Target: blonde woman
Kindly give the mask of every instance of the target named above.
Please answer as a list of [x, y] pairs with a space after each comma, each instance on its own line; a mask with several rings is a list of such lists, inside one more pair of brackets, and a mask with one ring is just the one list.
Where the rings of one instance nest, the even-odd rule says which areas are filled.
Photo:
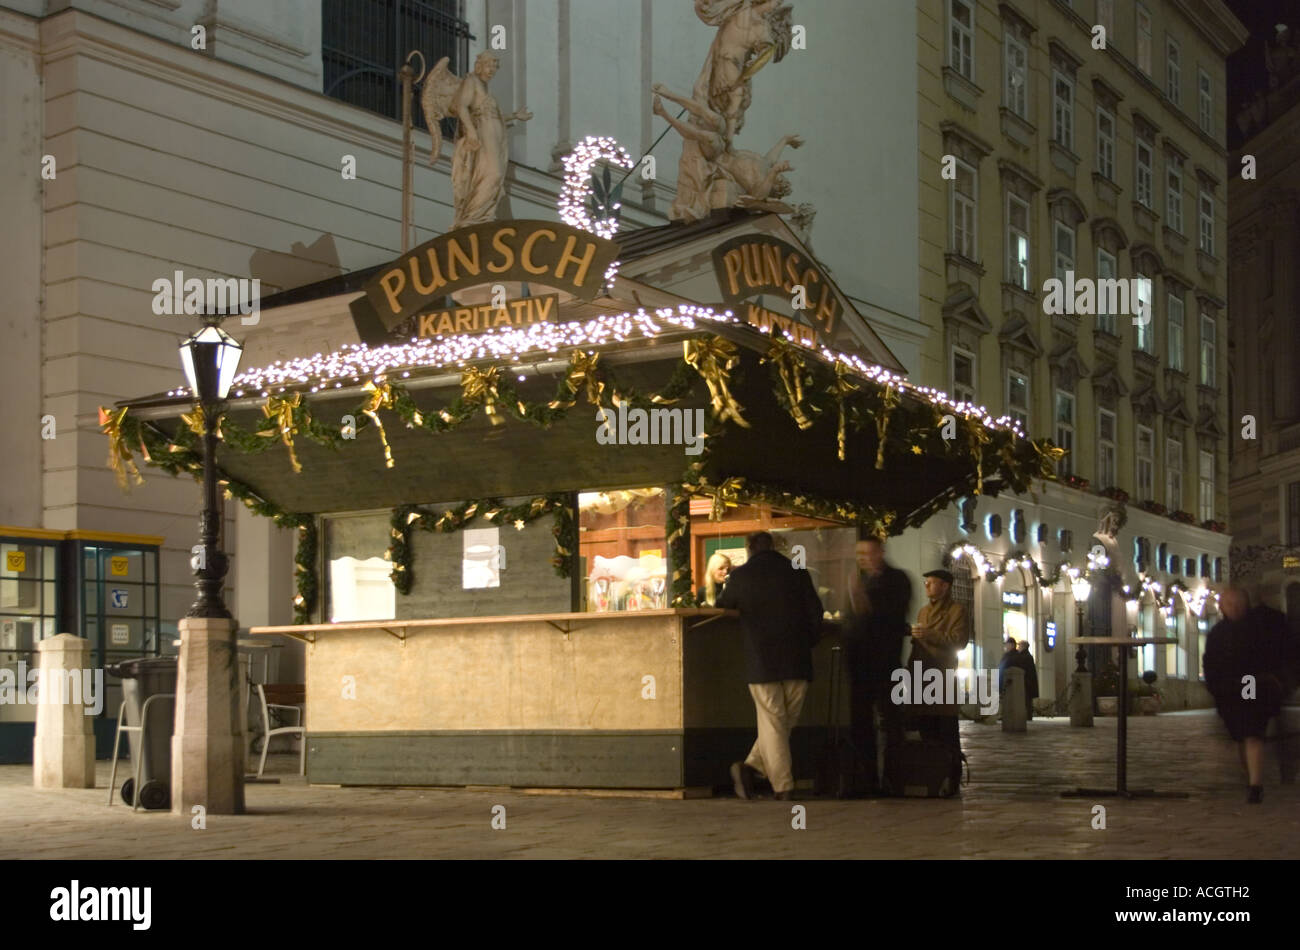
[[714, 553], [707, 562], [705, 583], [697, 593], [697, 600], [700, 605], [712, 607], [716, 604], [717, 598], [721, 595], [732, 567], [732, 563], [728, 557], [720, 553]]

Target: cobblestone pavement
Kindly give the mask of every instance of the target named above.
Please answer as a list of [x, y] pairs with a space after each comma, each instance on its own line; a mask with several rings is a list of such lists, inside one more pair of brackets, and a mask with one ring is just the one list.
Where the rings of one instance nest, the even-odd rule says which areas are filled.
[[[1187, 792], [1189, 799], [1062, 799], [1060, 791], [1078, 786], [1114, 787], [1115, 720], [1099, 719], [1093, 729], [1072, 729], [1064, 719], [1035, 719], [1026, 734], [1004, 734], [997, 725], [961, 724], [973, 779], [960, 800], [803, 801], [807, 830], [792, 830], [792, 804], [771, 801], [745, 802], [729, 797], [688, 801], [528, 794], [520, 791], [309, 787], [288, 773], [281, 784], [247, 785], [248, 815], [209, 817], [206, 830], [192, 830], [188, 818], [105, 806], [109, 764], [101, 762], [98, 789], [35, 791], [29, 766], [0, 766], [0, 858], [89, 859], [140, 858], [1008, 858], [1294, 858], [1300, 851], [1300, 785], [1281, 786], [1271, 749], [1263, 805], [1247, 806], [1235, 750], [1211, 712], [1192, 712], [1130, 719], [1129, 787]], [[507, 829], [492, 830], [492, 807], [505, 805]], [[1095, 804], [1107, 807], [1105, 831], [1092, 828]], [[283, 755], [275, 766], [283, 774], [296, 770], [297, 756]]]

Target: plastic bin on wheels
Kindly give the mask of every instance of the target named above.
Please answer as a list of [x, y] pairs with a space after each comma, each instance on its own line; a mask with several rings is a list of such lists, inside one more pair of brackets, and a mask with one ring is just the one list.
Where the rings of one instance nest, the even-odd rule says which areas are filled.
[[[159, 697], [148, 704], [148, 721], [143, 731], [128, 731], [132, 775], [140, 775], [139, 804], [147, 809], [162, 809], [170, 807], [171, 750], [178, 671], [177, 658], [172, 656], [131, 659], [107, 668], [107, 672], [122, 679], [124, 721], [119, 726], [142, 726], [145, 704], [152, 697]], [[126, 804], [133, 804], [137, 793], [134, 777], [123, 781], [121, 795]], [[116, 769], [120, 733], [114, 744], [114, 772]]]

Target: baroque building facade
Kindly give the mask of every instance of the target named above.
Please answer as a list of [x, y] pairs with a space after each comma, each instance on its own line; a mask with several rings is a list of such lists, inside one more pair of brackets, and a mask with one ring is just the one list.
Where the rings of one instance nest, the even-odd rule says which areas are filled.
[[[1199, 661], [1217, 590], [1227, 581], [1228, 466], [1225, 58], [1245, 41], [1244, 28], [1220, 0], [923, 0], [918, 5], [922, 317], [931, 330], [916, 378], [1002, 416], [1017, 417], [1028, 435], [1068, 449], [1058, 482], [1033, 495], [970, 499], [965, 517], [938, 518], [921, 530], [924, 560], [971, 564], [953, 555], [963, 544], [978, 552], [995, 584], [972, 577], [969, 596], [978, 615], [975, 666], [995, 665], [1003, 635], [1029, 640], [1039, 663], [1045, 704], [1062, 695], [1075, 658], [1059, 648], [1082, 615], [1086, 633], [1172, 635], [1178, 643], [1139, 650], [1138, 668], [1155, 670], [1167, 707], [1207, 705]], [[1090, 314], [1047, 312], [1048, 280], [1131, 280], [1137, 301], [1108, 301]], [[1106, 556], [1109, 566], [1096, 572], [1086, 614], [1077, 612], [1066, 575], [1051, 582], [1061, 561], [1083, 569], [1088, 552]]]

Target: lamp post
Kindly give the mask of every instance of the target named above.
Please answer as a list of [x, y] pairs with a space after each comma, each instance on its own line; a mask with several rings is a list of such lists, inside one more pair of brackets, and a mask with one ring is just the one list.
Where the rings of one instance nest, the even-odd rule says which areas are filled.
[[[1081, 574], [1071, 580], [1071, 588], [1075, 600], [1077, 616], [1076, 637], [1084, 635], [1084, 609], [1091, 592], [1091, 584], [1087, 578]], [[1087, 672], [1085, 665], [1087, 651], [1083, 645], [1079, 645], [1075, 655], [1077, 666], [1076, 672]]]
[[200, 544], [195, 547], [191, 565], [195, 574], [196, 600], [178, 626], [181, 639], [172, 744], [171, 804], [173, 814], [191, 815], [196, 804], [212, 814], [242, 814], [244, 810], [244, 706], [233, 620], [222, 599], [222, 588], [229, 561], [217, 545], [220, 523], [216, 466], [217, 424], [238, 368], [243, 347], [219, 327], [220, 316], [209, 315], [203, 327], [184, 341], [180, 348], [181, 361], [202, 420], [203, 458], [203, 503], [199, 523]]

